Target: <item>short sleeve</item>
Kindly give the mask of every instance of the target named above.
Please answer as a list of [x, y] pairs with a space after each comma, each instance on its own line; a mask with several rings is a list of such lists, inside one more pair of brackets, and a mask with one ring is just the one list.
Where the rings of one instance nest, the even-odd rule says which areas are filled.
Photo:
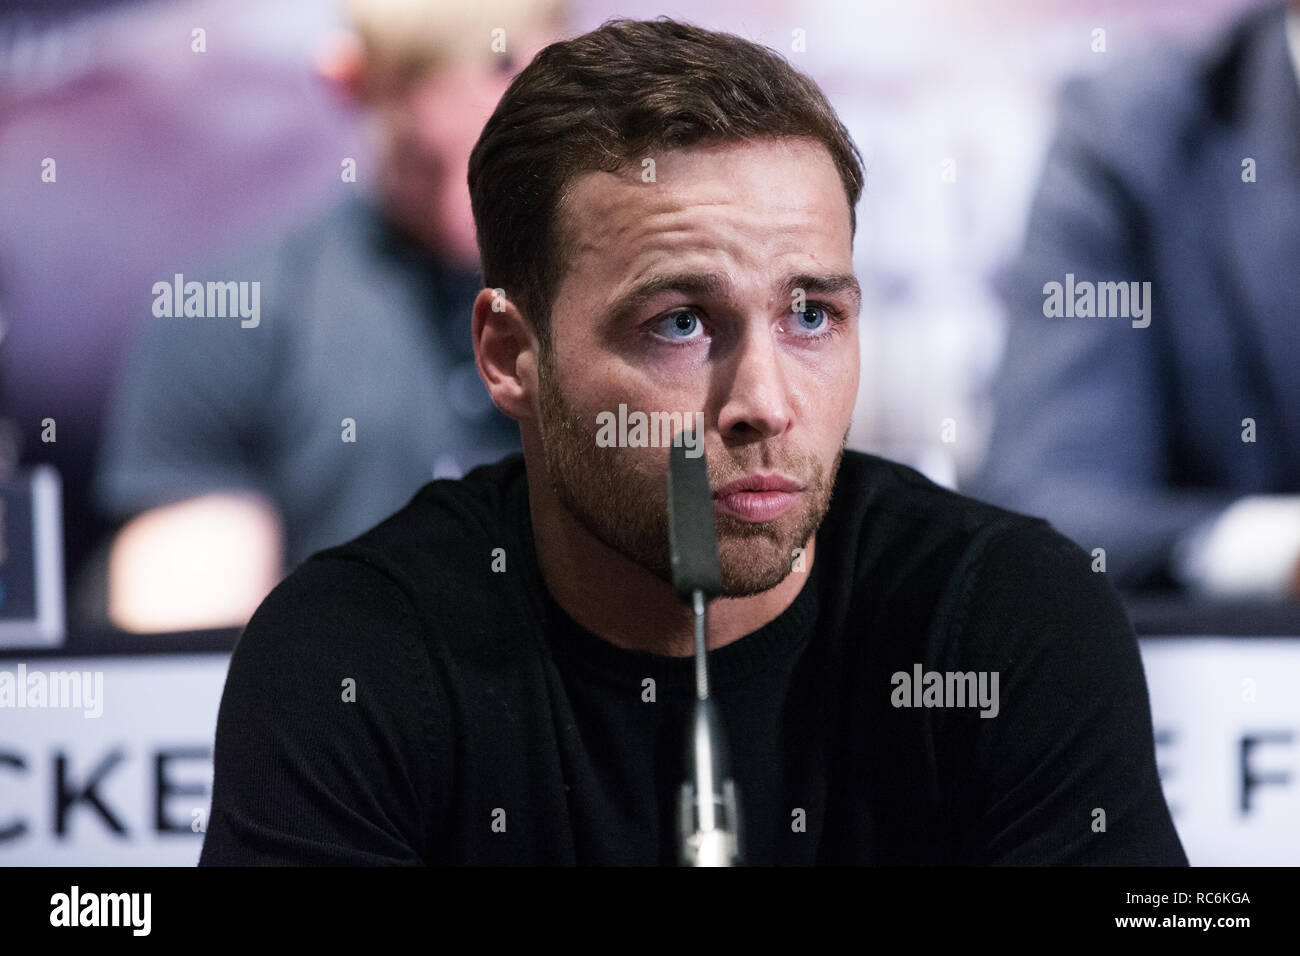
[[416, 865], [435, 862], [444, 781], [448, 778], [446, 736], [435, 734], [436, 715], [446, 711], [410, 605], [402, 591], [382, 572], [354, 559], [319, 558], [306, 562], [275, 589], [250, 620], [234, 651], [219, 711], [215, 742], [213, 800], [200, 865]]
[[963, 670], [985, 671], [998, 677], [997, 714], [986, 718], [969, 711], [961, 715], [959, 775], [967, 790], [953, 800], [962, 809], [963, 859], [974, 865], [1188, 865], [1157, 775], [1149, 700], [1136, 636], [1116, 593], [1090, 555], [1042, 521], [1026, 520], [992, 537], [971, 574], [957, 626], [958, 656]]

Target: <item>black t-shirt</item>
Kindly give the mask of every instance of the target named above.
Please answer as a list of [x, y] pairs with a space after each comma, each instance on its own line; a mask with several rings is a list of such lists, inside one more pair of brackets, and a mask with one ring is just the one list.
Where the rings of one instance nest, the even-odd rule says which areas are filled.
[[[1085, 553], [1042, 521], [999, 509], [944, 489], [904, 465], [846, 451], [812, 566], [791, 607], [760, 629], [709, 654], [711, 689], [725, 725], [742, 812], [741, 853], [748, 864], [1187, 864], [1157, 778], [1148, 698], [1135, 635], [1113, 590]], [[456, 481], [431, 481], [399, 512], [358, 539], [313, 556], [275, 589], [252, 618], [234, 652], [216, 731], [214, 801], [200, 864], [672, 864], [677, 856], [676, 806], [684, 772], [684, 733], [693, 698], [693, 660], [624, 650], [579, 626], [551, 599], [536, 564], [523, 459], [517, 454]]]

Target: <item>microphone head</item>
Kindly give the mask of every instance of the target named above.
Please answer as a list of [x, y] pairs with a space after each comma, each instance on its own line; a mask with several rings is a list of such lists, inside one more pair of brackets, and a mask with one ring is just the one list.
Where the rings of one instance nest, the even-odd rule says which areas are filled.
[[722, 575], [717, 549], [714, 510], [702, 440], [698, 446], [699, 454], [695, 457], [688, 456], [685, 442], [671, 445], [668, 475], [668, 523], [672, 584], [682, 601], [691, 602], [693, 590], [701, 590], [707, 599], [717, 596], [722, 589]]

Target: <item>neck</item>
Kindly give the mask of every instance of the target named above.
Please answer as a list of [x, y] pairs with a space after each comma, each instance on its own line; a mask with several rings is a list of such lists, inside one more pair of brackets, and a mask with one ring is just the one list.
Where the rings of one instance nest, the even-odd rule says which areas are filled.
[[[689, 657], [695, 652], [692, 608], [678, 599], [672, 586], [592, 536], [554, 496], [549, 486], [544, 465], [535, 456], [527, 470], [531, 518], [539, 562], [546, 587], [563, 610], [584, 628], [619, 647], [673, 657]], [[809, 573], [790, 573], [778, 586], [752, 597], [716, 599], [710, 603], [707, 647], [710, 651], [731, 643], [771, 622], [791, 605], [808, 579]], [[805, 545], [805, 558], [809, 572], [815, 559], [815, 533]]]

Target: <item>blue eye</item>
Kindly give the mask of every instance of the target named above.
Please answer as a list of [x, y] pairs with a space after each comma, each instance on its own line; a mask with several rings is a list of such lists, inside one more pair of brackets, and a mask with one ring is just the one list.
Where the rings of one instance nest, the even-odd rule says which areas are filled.
[[687, 340], [697, 337], [693, 334], [698, 330], [702, 329], [702, 325], [697, 315], [690, 311], [683, 310], [671, 314], [656, 324], [656, 331], [667, 338], [678, 340]]
[[[829, 315], [826, 309], [820, 306], [813, 306], [796, 313], [801, 328], [807, 331], [816, 331], [829, 321]], [[822, 317], [821, 321], [817, 321], [815, 317], [818, 312]], [[813, 321], [809, 322], [808, 318], [810, 314], [815, 316]]]

